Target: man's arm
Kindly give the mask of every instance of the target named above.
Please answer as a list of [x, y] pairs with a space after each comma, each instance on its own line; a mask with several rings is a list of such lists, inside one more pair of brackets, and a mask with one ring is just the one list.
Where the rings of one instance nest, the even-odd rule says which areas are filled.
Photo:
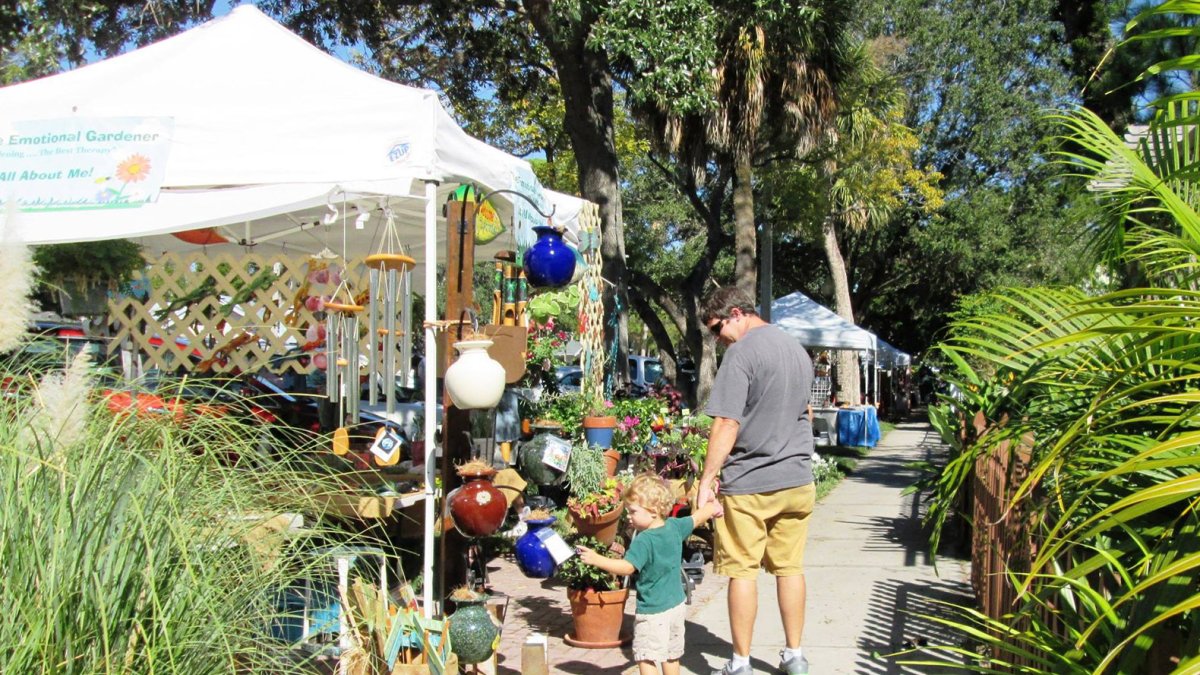
[[697, 507], [702, 508], [715, 498], [715, 481], [724, 463], [734, 447], [740, 426], [739, 422], [731, 418], [715, 417], [710, 432], [704, 464], [704, 469], [700, 479], [697, 501]]

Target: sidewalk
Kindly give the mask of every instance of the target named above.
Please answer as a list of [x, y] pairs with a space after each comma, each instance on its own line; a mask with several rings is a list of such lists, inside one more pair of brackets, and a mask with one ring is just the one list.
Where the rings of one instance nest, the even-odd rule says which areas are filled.
[[[917, 477], [905, 464], [933, 457], [943, 449], [935, 432], [923, 421], [900, 424], [858, 466], [856, 472], [819, 503], [810, 528], [806, 557], [808, 597], [803, 647], [814, 674], [868, 673], [873, 674], [916, 672], [871, 657], [874, 652], [885, 653], [901, 648], [904, 643], [945, 640], [937, 626], [905, 612], [936, 613], [935, 600], [970, 604], [969, 562], [941, 555], [936, 574], [926, 554], [927, 538], [921, 527], [921, 508], [914, 495], [900, 494]], [[583, 650], [567, 646], [562, 639], [572, 626], [564, 586], [555, 580], [527, 580], [510, 560], [495, 560], [488, 566], [493, 587], [511, 598], [500, 648], [500, 673], [519, 674], [521, 645], [530, 632], [549, 634], [551, 672], [617, 674], [638, 672], [628, 649]], [[682, 661], [683, 672], [705, 674], [722, 665], [731, 652], [725, 597], [726, 579], [707, 571], [688, 612], [687, 652]], [[784, 639], [777, 613], [773, 577], [764, 574], [759, 580], [759, 610], [751, 655], [755, 673], [775, 673]]]

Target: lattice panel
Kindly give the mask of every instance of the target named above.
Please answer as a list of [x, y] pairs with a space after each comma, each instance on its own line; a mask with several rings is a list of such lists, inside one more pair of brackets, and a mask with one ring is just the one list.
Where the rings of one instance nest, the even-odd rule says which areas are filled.
[[[143, 355], [146, 367], [223, 372], [269, 370], [279, 373], [289, 370], [302, 374], [313, 371], [312, 358], [324, 350], [323, 336], [314, 312], [321, 309], [321, 299], [331, 295], [344, 272], [342, 260], [279, 255], [273, 256], [192, 253], [163, 255], [150, 269], [150, 297], [143, 302], [132, 297], [110, 302], [109, 311], [116, 325], [114, 346], [129, 339]], [[365, 301], [366, 276], [364, 267], [357, 262], [350, 273], [351, 287], [357, 298]]]
[[591, 246], [582, 255], [588, 267], [579, 282], [582, 299], [579, 311], [579, 340], [582, 344], [581, 361], [583, 373], [580, 390], [596, 401], [604, 398], [604, 324], [602, 261], [600, 250], [601, 224], [597, 205], [591, 202], [584, 202], [579, 217], [581, 240], [590, 242]]

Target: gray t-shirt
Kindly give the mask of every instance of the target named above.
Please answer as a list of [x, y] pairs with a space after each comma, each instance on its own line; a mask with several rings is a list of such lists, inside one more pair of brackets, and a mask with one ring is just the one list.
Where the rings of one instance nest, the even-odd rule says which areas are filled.
[[721, 492], [728, 494], [753, 494], [806, 485], [813, 482], [811, 463], [814, 446], [811, 426], [806, 413], [813, 379], [813, 366], [805, 348], [795, 339], [776, 326], [770, 324], [750, 330], [729, 347], [717, 374], [705, 412], [712, 417], [723, 417], [738, 421], [740, 426], [735, 445], [722, 469]]

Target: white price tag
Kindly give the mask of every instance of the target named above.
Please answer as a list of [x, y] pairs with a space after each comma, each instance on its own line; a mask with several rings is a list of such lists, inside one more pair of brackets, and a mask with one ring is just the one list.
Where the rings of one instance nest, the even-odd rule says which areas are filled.
[[571, 453], [571, 446], [569, 442], [563, 439], [557, 438], [550, 438], [547, 441], [542, 460], [543, 463], [559, 471], [565, 471], [568, 465]]
[[401, 447], [401, 440], [399, 436], [389, 429], [377, 435], [375, 440], [370, 449], [371, 452], [381, 460], [386, 462], [391, 460], [395, 454], [399, 452]]
[[547, 550], [555, 561], [556, 565], [561, 564], [575, 554], [571, 547], [562, 538], [559, 534], [547, 528], [544, 528], [534, 533], [544, 544]]

